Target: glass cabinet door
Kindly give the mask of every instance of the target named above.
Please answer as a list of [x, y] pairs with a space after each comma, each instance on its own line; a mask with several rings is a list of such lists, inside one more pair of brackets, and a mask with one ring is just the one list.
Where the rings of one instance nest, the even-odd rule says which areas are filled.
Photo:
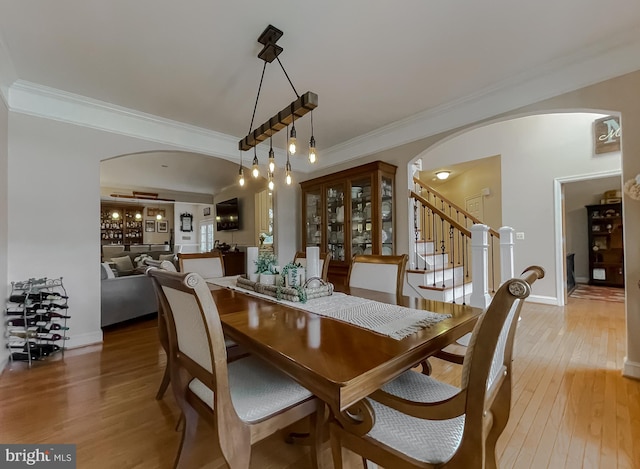
[[372, 192], [371, 176], [364, 178], [351, 181], [351, 218], [350, 222], [351, 238], [351, 255], [368, 254], [372, 254], [376, 251], [373, 247]]
[[305, 205], [306, 247], [321, 247], [322, 237], [321, 238], [322, 220], [322, 200], [319, 188], [318, 190], [305, 193]]
[[344, 229], [345, 215], [345, 208], [344, 204], [345, 200], [344, 188], [344, 184], [328, 185], [326, 189], [327, 211], [327, 246], [328, 252], [332, 254], [332, 259], [341, 261], [345, 261], [345, 233]]
[[394, 241], [393, 232], [393, 178], [382, 175], [381, 192], [381, 211], [382, 231], [381, 233], [382, 249], [381, 255], [393, 255], [394, 251], [393, 239]]

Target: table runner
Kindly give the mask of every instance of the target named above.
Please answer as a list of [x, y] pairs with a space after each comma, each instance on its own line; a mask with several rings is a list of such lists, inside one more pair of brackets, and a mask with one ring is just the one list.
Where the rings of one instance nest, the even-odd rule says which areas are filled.
[[229, 277], [206, 279], [208, 283], [235, 290], [273, 302], [283, 304], [287, 306], [352, 324], [392, 338], [396, 340], [400, 340], [422, 329], [427, 328], [443, 320], [451, 317], [451, 315], [437, 313], [384, 303], [336, 292], [330, 296], [313, 299], [304, 304], [281, 300], [236, 286], [237, 275]]

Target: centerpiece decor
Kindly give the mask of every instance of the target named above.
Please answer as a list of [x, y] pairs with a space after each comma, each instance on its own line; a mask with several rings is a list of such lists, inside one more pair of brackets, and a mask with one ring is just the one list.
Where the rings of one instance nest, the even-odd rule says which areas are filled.
[[277, 258], [272, 252], [264, 251], [259, 254], [255, 262], [256, 268], [255, 273], [259, 274], [259, 282], [266, 285], [276, 285], [276, 278], [279, 274], [277, 264]]
[[288, 287], [298, 287], [303, 285], [305, 281], [305, 270], [301, 263], [294, 263], [292, 262], [285, 265], [282, 269], [282, 276], [284, 285]]

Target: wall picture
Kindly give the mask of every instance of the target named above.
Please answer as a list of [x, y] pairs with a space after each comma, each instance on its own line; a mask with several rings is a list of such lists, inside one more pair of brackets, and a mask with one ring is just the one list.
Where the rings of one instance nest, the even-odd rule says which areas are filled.
[[155, 221], [153, 220], [146, 220], [145, 223], [145, 232], [155, 232]]
[[168, 232], [168, 222], [166, 221], [158, 221], [157, 224], [157, 232], [161, 233], [165, 233]]

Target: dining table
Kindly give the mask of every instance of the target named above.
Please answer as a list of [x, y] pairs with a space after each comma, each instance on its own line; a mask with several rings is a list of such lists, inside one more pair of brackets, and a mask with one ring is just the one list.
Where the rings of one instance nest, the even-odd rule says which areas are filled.
[[398, 296], [377, 291], [336, 285], [335, 290], [346, 294], [391, 305], [398, 305], [414, 309], [425, 310], [451, 316], [428, 327], [419, 330], [399, 340], [350, 323], [302, 310], [289, 303], [258, 297], [238, 289], [209, 284], [212, 296], [217, 306], [225, 336], [231, 339], [303, 385], [328, 405], [333, 415], [345, 425], [358, 424], [358, 408], [366, 397], [402, 373], [414, 367], [433, 354], [472, 330], [483, 310], [466, 305], [442, 302], [407, 296]]

